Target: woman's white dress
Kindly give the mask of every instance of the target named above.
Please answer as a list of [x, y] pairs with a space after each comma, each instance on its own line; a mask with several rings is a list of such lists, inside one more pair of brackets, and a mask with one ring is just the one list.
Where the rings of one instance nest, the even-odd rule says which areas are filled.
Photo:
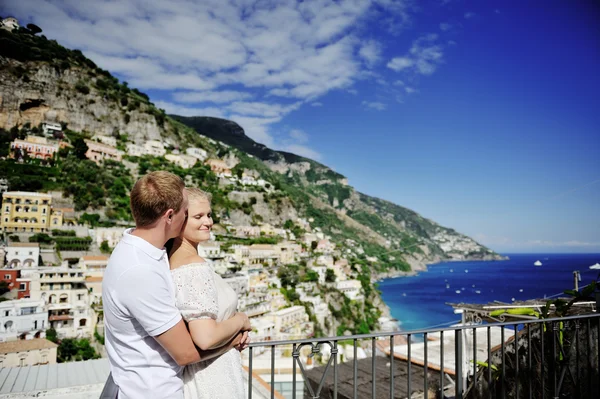
[[[213, 269], [210, 262], [187, 264], [171, 270], [176, 290], [176, 305], [180, 310], [183, 317], [187, 322], [198, 319], [211, 318], [219, 322], [229, 319], [237, 310], [237, 296], [235, 292]], [[203, 398], [212, 399], [242, 399], [247, 397], [245, 384], [243, 378], [240, 352], [232, 349], [216, 358], [186, 366], [183, 371], [184, 389], [184, 398], [191, 399]]]

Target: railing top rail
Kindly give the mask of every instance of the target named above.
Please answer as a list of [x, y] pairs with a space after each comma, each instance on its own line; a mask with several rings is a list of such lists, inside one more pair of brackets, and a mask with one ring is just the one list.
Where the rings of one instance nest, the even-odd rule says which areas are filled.
[[254, 347], [289, 345], [296, 344], [325, 342], [336, 341], [369, 339], [383, 337], [391, 337], [400, 335], [432, 333], [478, 328], [510, 326], [532, 324], [547, 322], [562, 322], [572, 320], [580, 320], [585, 319], [600, 318], [600, 313], [589, 314], [545, 319], [523, 320], [504, 322], [473, 325], [474, 324], [441, 328], [414, 330], [410, 330], [356, 335], [331, 337], [313, 338], [293, 340], [251, 342], [249, 346]]

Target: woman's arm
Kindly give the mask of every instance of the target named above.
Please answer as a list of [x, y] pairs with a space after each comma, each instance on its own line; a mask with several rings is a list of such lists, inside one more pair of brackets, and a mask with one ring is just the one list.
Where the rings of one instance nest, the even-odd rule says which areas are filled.
[[240, 331], [245, 331], [251, 329], [250, 323], [246, 314], [238, 312], [232, 317], [221, 322], [217, 322], [213, 319], [201, 319], [193, 320], [188, 323], [190, 334], [196, 346], [203, 350], [207, 350], [217, 348], [232, 340]]

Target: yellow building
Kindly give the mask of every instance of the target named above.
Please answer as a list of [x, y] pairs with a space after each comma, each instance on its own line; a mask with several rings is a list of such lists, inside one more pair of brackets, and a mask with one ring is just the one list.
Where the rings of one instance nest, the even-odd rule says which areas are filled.
[[26, 232], [31, 233], [46, 232], [54, 228], [62, 226], [63, 222], [63, 217], [62, 212], [54, 212], [51, 207], [52, 201], [51, 195], [42, 193], [30, 192], [4, 192], [2, 199], [2, 215], [0, 221], [0, 228], [6, 232]]

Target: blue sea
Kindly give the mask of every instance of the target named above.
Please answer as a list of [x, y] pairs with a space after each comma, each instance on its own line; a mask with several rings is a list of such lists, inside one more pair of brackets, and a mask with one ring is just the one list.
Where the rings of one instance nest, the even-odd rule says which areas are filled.
[[[535, 299], [556, 296], [565, 290], [574, 288], [573, 271], [579, 270], [581, 277], [579, 287], [589, 284], [598, 277], [600, 270], [590, 270], [589, 266], [600, 263], [600, 254], [505, 254], [511, 258], [506, 261], [484, 261], [448, 262], [429, 265], [428, 270], [415, 276], [386, 279], [379, 283], [379, 289], [385, 302], [390, 308], [393, 317], [398, 319], [402, 330], [409, 330], [442, 327], [460, 321], [460, 315], [454, 314], [453, 308], [445, 303], [473, 303], [486, 304], [495, 300], [509, 303], [515, 300]], [[541, 266], [533, 265], [539, 259]]]

